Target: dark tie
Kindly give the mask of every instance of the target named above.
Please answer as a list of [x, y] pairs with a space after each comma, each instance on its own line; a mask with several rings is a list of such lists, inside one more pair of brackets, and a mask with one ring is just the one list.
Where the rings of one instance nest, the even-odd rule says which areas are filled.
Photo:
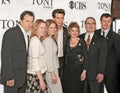
[[102, 31], [103, 35], [103, 37], [105, 37], [105, 33], [106, 32]]
[[89, 50], [90, 42], [90, 35], [88, 35], [88, 37], [86, 41], [87, 49], [88, 50]]
[[29, 38], [30, 39], [29, 36], [30, 35], [27, 35], [28, 45], [28, 50], [29, 48], [29, 40], [30, 42]]

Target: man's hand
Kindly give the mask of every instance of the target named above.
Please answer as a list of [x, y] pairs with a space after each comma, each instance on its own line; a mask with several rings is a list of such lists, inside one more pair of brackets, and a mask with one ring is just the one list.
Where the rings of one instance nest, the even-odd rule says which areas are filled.
[[101, 83], [103, 81], [104, 77], [104, 75], [102, 74], [98, 74], [96, 80], [99, 82], [97, 83]]
[[6, 81], [6, 86], [13, 87], [15, 84], [15, 80], [14, 79]]

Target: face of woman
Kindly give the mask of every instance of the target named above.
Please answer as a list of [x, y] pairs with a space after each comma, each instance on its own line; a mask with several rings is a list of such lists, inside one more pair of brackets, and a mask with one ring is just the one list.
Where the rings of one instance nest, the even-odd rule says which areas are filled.
[[48, 35], [52, 36], [53, 35], [54, 35], [57, 30], [57, 28], [55, 24], [53, 22], [48, 28]]
[[74, 38], [78, 36], [79, 35], [79, 31], [77, 27], [73, 27], [69, 32], [69, 33], [72, 39], [73, 38]]
[[45, 23], [41, 23], [39, 26], [38, 30], [37, 30], [39, 35], [42, 36], [44, 36], [46, 34], [47, 28], [46, 24]]

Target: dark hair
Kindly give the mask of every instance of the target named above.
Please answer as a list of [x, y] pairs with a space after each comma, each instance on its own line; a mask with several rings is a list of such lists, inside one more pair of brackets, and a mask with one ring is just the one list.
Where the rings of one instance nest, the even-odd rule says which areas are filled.
[[103, 13], [100, 18], [100, 20], [101, 22], [103, 17], [107, 18], [110, 17], [112, 21], [112, 16], [108, 13]]
[[27, 10], [23, 12], [22, 13], [20, 16], [20, 20], [23, 20], [25, 15], [33, 16], [34, 20], [35, 18], [34, 13], [31, 11], [27, 11]]
[[88, 19], [93, 19], [96, 25], [96, 21], [95, 18], [91, 17], [87, 17], [85, 21], [85, 25], [86, 24]]
[[63, 9], [55, 9], [54, 11], [53, 9], [52, 16], [53, 17], [55, 18], [55, 14], [58, 13], [65, 15], [65, 10]]

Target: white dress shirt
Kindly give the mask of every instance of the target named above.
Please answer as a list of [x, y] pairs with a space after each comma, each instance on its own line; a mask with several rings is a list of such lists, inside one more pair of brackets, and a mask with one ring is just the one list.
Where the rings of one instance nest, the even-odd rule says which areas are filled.
[[107, 29], [107, 30], [101, 30], [101, 34], [103, 37], [103, 31], [104, 31], [104, 37], [106, 37], [110, 29]]
[[58, 46], [58, 57], [63, 57], [63, 29], [62, 29], [58, 31], [58, 38], [57, 42]]
[[91, 41], [94, 34], [94, 32], [92, 33], [86, 33], [85, 36], [85, 42], [88, 38], [88, 35], [90, 35], [90, 41]]
[[28, 33], [24, 30], [20, 24], [18, 24], [22, 31], [24, 36], [26, 47], [27, 52], [28, 50], [28, 39], [29, 33]]

